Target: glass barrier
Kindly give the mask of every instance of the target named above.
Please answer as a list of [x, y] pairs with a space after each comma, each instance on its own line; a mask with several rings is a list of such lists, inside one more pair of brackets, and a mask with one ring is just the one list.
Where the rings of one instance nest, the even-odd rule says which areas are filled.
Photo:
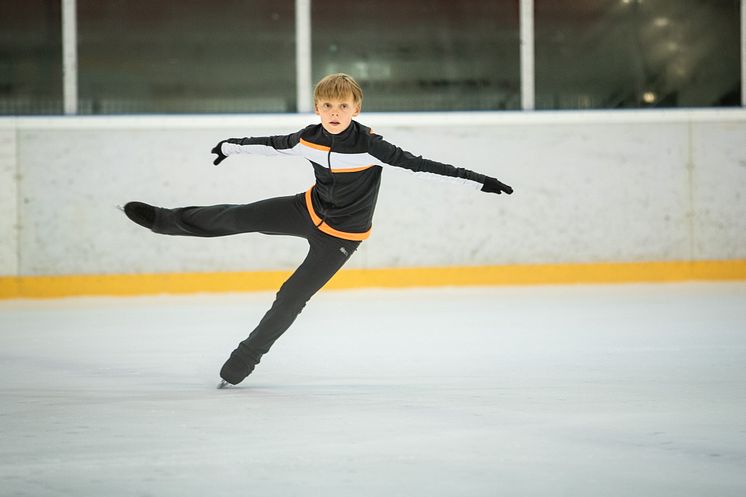
[[535, 0], [536, 109], [687, 107], [740, 105], [740, 0]]
[[62, 84], [61, 10], [60, 1], [28, 0], [21, 2], [6, 0], [0, 0], [0, 115], [61, 114], [63, 109]]
[[312, 61], [314, 82], [330, 72], [346, 72], [358, 79], [365, 92], [365, 109], [369, 111], [494, 110], [520, 108], [519, 29], [517, 0], [488, 2], [477, 0], [456, 1], [446, 0], [426, 0], [414, 2], [395, 0], [373, 0], [349, 2], [334, 0], [312, 0]]
[[197, 0], [171, 0], [163, 1], [141, 0], [116, 1], [108, 0], [78, 0], [79, 114], [285, 112], [295, 112], [295, 24], [293, 0], [224, 0], [220, 2]]
[[[78, 114], [296, 112], [296, 97], [295, 0], [224, 0], [218, 3], [201, 0], [77, 0], [78, 84]], [[536, 109], [591, 109], [737, 106], [741, 105], [740, 0], [534, 0]], [[366, 91], [365, 110], [371, 111], [519, 110], [521, 106], [519, 0], [423, 0], [415, 2], [396, 0], [359, 0], [355, 2], [311, 0], [312, 80], [332, 72], [346, 72], [356, 77]], [[0, 115], [62, 114], [61, 0], [0, 0]]]

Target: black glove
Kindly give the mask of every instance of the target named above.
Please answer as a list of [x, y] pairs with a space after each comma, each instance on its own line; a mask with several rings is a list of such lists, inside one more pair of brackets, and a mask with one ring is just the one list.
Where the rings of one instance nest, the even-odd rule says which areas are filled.
[[483, 192], [500, 194], [504, 192], [507, 194], [513, 194], [513, 188], [501, 182], [495, 178], [490, 177], [486, 177], [483, 186], [481, 190]]
[[220, 142], [211, 150], [211, 153], [216, 154], [217, 156], [213, 162], [213, 164], [217, 166], [221, 162], [227, 158], [227, 156], [226, 155], [222, 153], [222, 147], [223, 143], [227, 142], [229, 140], [224, 140]]

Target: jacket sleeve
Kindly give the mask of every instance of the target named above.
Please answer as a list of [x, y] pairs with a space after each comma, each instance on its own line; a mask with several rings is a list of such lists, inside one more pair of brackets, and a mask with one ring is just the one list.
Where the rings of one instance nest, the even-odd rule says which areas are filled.
[[415, 173], [429, 173], [450, 178], [460, 183], [479, 188], [483, 186], [486, 176], [468, 169], [461, 168], [416, 156], [384, 140], [379, 136], [373, 136], [368, 153], [376, 158], [384, 165], [393, 166], [409, 170]]
[[270, 156], [275, 155], [298, 155], [297, 149], [303, 129], [297, 132], [289, 135], [279, 135], [263, 137], [255, 137], [233, 138], [228, 139], [223, 142], [221, 148], [222, 153], [227, 156], [238, 154], [250, 154]]

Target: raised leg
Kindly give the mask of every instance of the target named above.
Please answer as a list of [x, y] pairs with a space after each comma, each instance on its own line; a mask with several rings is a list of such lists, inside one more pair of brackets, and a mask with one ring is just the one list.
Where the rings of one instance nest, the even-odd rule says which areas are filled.
[[195, 206], [170, 209], [154, 207], [154, 219], [151, 230], [160, 234], [188, 236], [211, 237], [224, 236], [243, 233], [258, 232], [273, 234], [291, 235], [307, 237], [310, 233], [307, 213], [301, 199], [297, 195], [268, 199], [248, 204], [228, 204], [208, 206]]

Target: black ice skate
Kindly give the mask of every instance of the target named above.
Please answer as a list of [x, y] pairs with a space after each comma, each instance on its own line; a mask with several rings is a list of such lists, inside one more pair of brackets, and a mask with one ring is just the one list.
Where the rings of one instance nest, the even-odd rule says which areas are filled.
[[219, 388], [224, 388], [227, 384], [236, 385], [245, 379], [254, 369], [254, 364], [249, 364], [238, 355], [236, 350], [234, 351], [222, 367], [220, 374], [222, 380], [218, 387]]
[[152, 229], [155, 222], [156, 212], [156, 208], [150, 205], [140, 202], [128, 202], [123, 209], [127, 217], [134, 222], [148, 229]]

